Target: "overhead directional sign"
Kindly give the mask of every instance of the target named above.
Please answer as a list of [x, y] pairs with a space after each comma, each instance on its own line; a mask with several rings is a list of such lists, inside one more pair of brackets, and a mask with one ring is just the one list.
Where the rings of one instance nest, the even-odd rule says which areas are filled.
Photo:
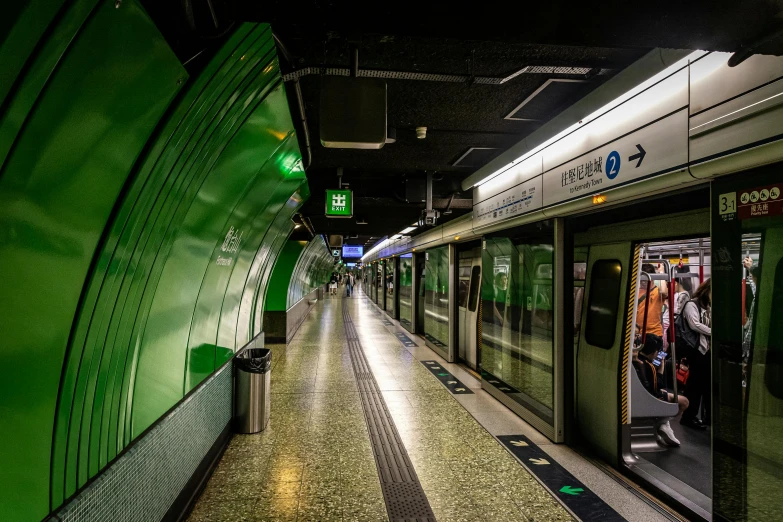
[[473, 227], [482, 227], [576, 199], [580, 199], [646, 178], [686, 169], [689, 161], [688, 69], [684, 67], [591, 120], [573, 125], [564, 135], [517, 158], [474, 187]]
[[524, 435], [503, 435], [496, 438], [547, 487], [560, 502], [580, 520], [597, 520], [615, 522], [626, 520], [551, 457]]
[[541, 208], [542, 204], [541, 175], [524, 182], [487, 199], [474, 206], [474, 220], [479, 225], [483, 225], [513, 217]]
[[353, 206], [352, 191], [344, 189], [327, 189], [326, 192], [325, 213], [326, 217], [341, 218], [349, 218], [353, 216]]
[[665, 118], [560, 165], [554, 166], [543, 174], [543, 205], [547, 206], [605, 191], [615, 186], [629, 183], [647, 177], [685, 168], [687, 164], [687, 147], [678, 144], [687, 144], [687, 110], [683, 109]]

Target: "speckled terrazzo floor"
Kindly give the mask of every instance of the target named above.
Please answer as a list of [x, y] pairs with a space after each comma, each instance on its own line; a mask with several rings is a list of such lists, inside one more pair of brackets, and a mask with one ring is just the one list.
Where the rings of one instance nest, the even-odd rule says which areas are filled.
[[268, 345], [273, 352], [271, 414], [268, 430], [255, 435], [235, 435], [188, 520], [192, 522], [211, 521], [264, 521], [268, 520], [305, 521], [377, 521], [386, 519], [386, 510], [349, 355], [346, 347], [340, 300], [319, 302], [289, 345]]
[[[356, 520], [379, 521], [388, 519], [346, 342], [340, 298], [331, 298], [318, 303], [289, 346], [273, 345], [272, 410], [269, 428], [258, 435], [235, 436], [188, 520], [192, 522], [258, 520]], [[351, 299], [349, 309], [365, 353], [438, 521], [461, 521], [572, 520], [566, 511], [529, 474], [383, 326], [382, 317], [366, 298]]]
[[366, 299], [351, 300], [350, 312], [371, 367], [437, 519], [441, 521], [540, 521], [571, 520], [571, 516], [552, 497], [467, 411], [419, 361], [392, 335], [383, 326], [383, 315]]

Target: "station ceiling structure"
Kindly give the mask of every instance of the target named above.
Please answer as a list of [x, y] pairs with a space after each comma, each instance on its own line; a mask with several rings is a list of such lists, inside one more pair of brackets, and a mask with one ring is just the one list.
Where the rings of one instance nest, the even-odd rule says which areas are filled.
[[[394, 234], [416, 222], [423, 208], [425, 173], [433, 173], [434, 208], [441, 211], [441, 223], [472, 210], [471, 193], [462, 191], [459, 182], [654, 48], [702, 49], [735, 52], [738, 59], [750, 54], [783, 54], [783, 2], [767, 0], [636, 3], [618, 2], [493, 2], [444, 6], [405, 1], [370, 5], [357, 2], [252, 2], [248, 0], [185, 1], [185, 8], [146, 4], [174, 48], [195, 67], [221, 37], [240, 21], [270, 22], [277, 38], [292, 115], [304, 113], [304, 122], [294, 117], [312, 196], [300, 211], [307, 226], [296, 229], [294, 237], [315, 233], [345, 236], [347, 243], [370, 246], [385, 236]], [[394, 139], [379, 150], [331, 149], [321, 146], [319, 131], [320, 90], [322, 75], [348, 75], [353, 47], [359, 52], [359, 76], [383, 77], [387, 85], [387, 122]], [[324, 216], [325, 188], [337, 188], [339, 170], [343, 181], [354, 193], [354, 218], [330, 219]], [[417, 138], [416, 127], [426, 127], [426, 139]]]

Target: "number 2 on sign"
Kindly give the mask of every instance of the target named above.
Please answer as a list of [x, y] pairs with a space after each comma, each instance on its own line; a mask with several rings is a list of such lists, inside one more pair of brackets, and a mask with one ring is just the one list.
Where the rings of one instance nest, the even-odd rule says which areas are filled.
[[620, 168], [620, 154], [616, 151], [612, 151], [608, 156], [606, 162], [606, 175], [608, 179], [612, 180], [616, 178], [619, 172]]

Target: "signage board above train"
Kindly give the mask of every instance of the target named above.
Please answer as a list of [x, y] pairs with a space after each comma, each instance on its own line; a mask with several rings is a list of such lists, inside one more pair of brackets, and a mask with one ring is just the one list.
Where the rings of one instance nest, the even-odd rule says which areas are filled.
[[640, 92], [518, 162], [512, 163], [506, 171], [474, 188], [474, 228], [521, 215], [531, 211], [584, 197], [648, 177], [687, 168], [688, 140], [688, 65], [685, 61], [675, 70]]
[[[572, 214], [597, 203], [628, 202], [646, 195], [766, 164], [783, 161], [783, 56], [753, 55], [738, 64], [728, 65], [731, 53], [698, 51], [690, 52], [656, 50], [606, 82], [555, 119], [471, 175], [461, 182], [464, 189], [473, 188], [473, 213], [411, 237], [391, 237], [374, 246], [364, 257], [365, 261], [445, 244], [458, 235], [465, 239], [508, 226]], [[750, 217], [777, 211], [777, 204], [764, 206], [759, 189], [759, 203], [752, 202], [752, 191], [747, 194], [749, 209], [743, 209]], [[743, 194], [734, 194], [738, 207]]]
[[543, 205], [548, 206], [579, 198], [600, 192], [647, 177], [687, 168], [687, 109], [683, 109], [630, 134], [609, 143], [544, 173], [543, 178]]

